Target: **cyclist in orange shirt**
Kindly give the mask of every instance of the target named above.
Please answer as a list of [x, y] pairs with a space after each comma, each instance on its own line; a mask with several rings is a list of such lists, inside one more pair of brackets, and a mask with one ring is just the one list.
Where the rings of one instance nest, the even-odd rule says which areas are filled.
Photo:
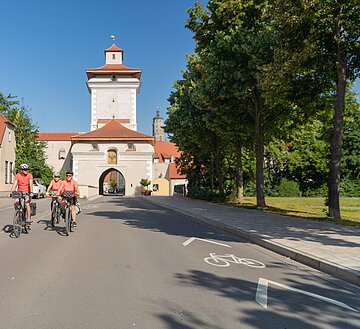
[[50, 190], [54, 192], [56, 192], [57, 195], [59, 195], [59, 191], [62, 184], [62, 180], [60, 178], [60, 174], [56, 172], [54, 175], [54, 177], [50, 183], [48, 187], [47, 192], [49, 195]]
[[[72, 192], [73, 196], [70, 201], [71, 205], [72, 213], [72, 217], [73, 225], [77, 227], [76, 218], [76, 209], [77, 197], [80, 193], [79, 192], [78, 183], [74, 180], [73, 179], [73, 173], [72, 171], [68, 171], [67, 173], [66, 171], [66, 180], [63, 181], [59, 191], [60, 195], [64, 192]], [[64, 200], [62, 203], [62, 208], [64, 208], [66, 203]]]
[[[31, 217], [30, 206], [31, 198], [33, 190], [33, 178], [32, 174], [28, 172], [29, 166], [26, 164], [21, 164], [20, 167], [20, 172], [15, 176], [13, 185], [12, 186], [10, 193], [12, 193], [16, 188], [17, 186], [17, 191], [25, 193], [24, 194], [25, 198], [26, 212], [27, 222], [31, 223]], [[14, 207], [16, 208], [18, 204], [18, 201], [14, 203]]]
[[[49, 195], [51, 189], [52, 192], [56, 192], [56, 195], [59, 196], [60, 188], [62, 184], [62, 180], [60, 179], [60, 175], [57, 171], [54, 175], [54, 177], [50, 183], [47, 190], [47, 194]], [[51, 206], [51, 211], [53, 207], [53, 201], [52, 199]]]

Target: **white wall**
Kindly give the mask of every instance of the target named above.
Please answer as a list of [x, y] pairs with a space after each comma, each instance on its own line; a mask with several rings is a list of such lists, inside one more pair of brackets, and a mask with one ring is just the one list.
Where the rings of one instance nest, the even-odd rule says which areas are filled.
[[[135, 195], [136, 188], [140, 186], [140, 181], [143, 177], [152, 180], [152, 157], [154, 150], [152, 145], [147, 143], [134, 143], [137, 151], [127, 151], [127, 142], [102, 143], [98, 141], [99, 151], [93, 151], [91, 143], [84, 142], [74, 144], [72, 148], [73, 164], [74, 178], [78, 181], [79, 185], [89, 185], [99, 188], [99, 180], [101, 175], [108, 169], [113, 168], [121, 172], [125, 179], [125, 196], [131, 196]], [[116, 149], [118, 157], [116, 166], [108, 164], [107, 153], [108, 149]]]
[[[46, 163], [54, 169], [54, 171], [60, 172], [62, 170], [66, 171], [72, 169], [72, 167], [71, 160], [72, 160], [70, 151], [71, 147], [71, 141], [47, 141], [46, 143], [47, 145], [45, 150], [47, 156]], [[65, 159], [59, 159], [59, 151], [61, 150], [65, 150]]]
[[[15, 162], [15, 150], [16, 146], [15, 135], [14, 130], [7, 125], [6, 125], [4, 134], [3, 139], [0, 143], [1, 143], [0, 148], [0, 191], [6, 192], [10, 191], [15, 173], [10, 174], [14, 168]], [[8, 161], [8, 168], [7, 173], [8, 179], [7, 184], [5, 181], [5, 161]], [[10, 163], [12, 163], [12, 167], [10, 171]]]

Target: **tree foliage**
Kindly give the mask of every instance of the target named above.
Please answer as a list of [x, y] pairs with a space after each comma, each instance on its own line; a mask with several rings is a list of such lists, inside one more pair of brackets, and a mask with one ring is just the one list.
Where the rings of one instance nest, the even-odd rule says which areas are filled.
[[33, 175], [33, 177], [41, 178], [45, 184], [49, 184], [53, 175], [53, 171], [46, 163], [45, 147], [46, 147], [45, 143], [38, 140], [38, 127], [33, 123], [28, 110], [25, 106], [20, 106], [17, 98], [11, 95], [5, 96], [0, 92], [0, 111], [15, 125], [16, 149], [16, 153], [15, 170], [18, 171], [21, 163], [26, 163], [30, 166], [30, 171]]
[[359, 165], [349, 148], [354, 149], [357, 156], [356, 111], [348, 109], [358, 108], [351, 93], [346, 94], [346, 90], [359, 73], [359, 42], [360, 10], [358, 1], [283, 0], [279, 1], [266, 1], [210, 0], [205, 8], [198, 2], [190, 9], [186, 27], [193, 32], [196, 43], [195, 53], [188, 57], [188, 65], [181, 80], [174, 82], [174, 90], [170, 96], [169, 118], [166, 123], [167, 131], [172, 134], [172, 139], [184, 153], [179, 161], [182, 172], [188, 175], [190, 190], [197, 191], [191, 195], [212, 199], [218, 194], [231, 195], [236, 190], [239, 197], [240, 176], [244, 178], [245, 193], [252, 193], [256, 181], [257, 204], [261, 206], [265, 204], [264, 192], [269, 195], [287, 186], [297, 193], [297, 188], [304, 195], [323, 191], [325, 181], [329, 181], [329, 213], [336, 216], [336, 203], [339, 173], [341, 154], [342, 129], [345, 123], [343, 174], [347, 177], [357, 177]]

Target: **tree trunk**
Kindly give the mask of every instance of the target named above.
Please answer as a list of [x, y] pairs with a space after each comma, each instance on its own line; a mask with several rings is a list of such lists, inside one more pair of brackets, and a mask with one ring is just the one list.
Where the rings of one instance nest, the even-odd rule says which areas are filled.
[[255, 110], [255, 135], [256, 143], [255, 147], [256, 155], [256, 190], [257, 206], [262, 207], [266, 206], [265, 200], [264, 185], [264, 142], [262, 125], [261, 120], [261, 110], [259, 106], [258, 97], [256, 90], [253, 90], [253, 98]]
[[221, 169], [220, 150], [219, 140], [216, 140], [216, 144], [215, 161], [215, 169], [218, 181], [220, 196], [224, 198], [225, 194], [223, 186], [223, 179]]
[[242, 156], [242, 144], [239, 140], [239, 142], [237, 142], [235, 146], [236, 158], [236, 194], [238, 202], [238, 203], [242, 204], [244, 195], [243, 192], [243, 175]]
[[337, 72], [336, 95], [336, 99], [334, 109], [334, 122], [332, 138], [330, 148], [329, 174], [328, 185], [328, 190], [329, 204], [328, 202], [329, 217], [341, 220], [339, 197], [340, 173], [341, 153], [344, 125], [345, 96], [346, 90], [346, 57], [343, 45], [344, 39], [344, 34], [342, 12], [342, 6], [340, 10], [336, 36], [338, 45], [337, 52]]
[[211, 154], [211, 158], [210, 175], [210, 186], [211, 190], [214, 190], [214, 156], [215, 155]]

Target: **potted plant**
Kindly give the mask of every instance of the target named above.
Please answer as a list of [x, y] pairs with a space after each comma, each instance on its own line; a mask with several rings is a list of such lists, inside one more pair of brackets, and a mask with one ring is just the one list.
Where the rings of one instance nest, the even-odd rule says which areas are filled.
[[141, 195], [151, 195], [152, 190], [149, 190], [148, 187], [151, 183], [152, 182], [148, 179], [146, 178], [142, 178], [144, 179], [141, 179], [140, 184], [141, 184], [143, 188], [140, 191]]

